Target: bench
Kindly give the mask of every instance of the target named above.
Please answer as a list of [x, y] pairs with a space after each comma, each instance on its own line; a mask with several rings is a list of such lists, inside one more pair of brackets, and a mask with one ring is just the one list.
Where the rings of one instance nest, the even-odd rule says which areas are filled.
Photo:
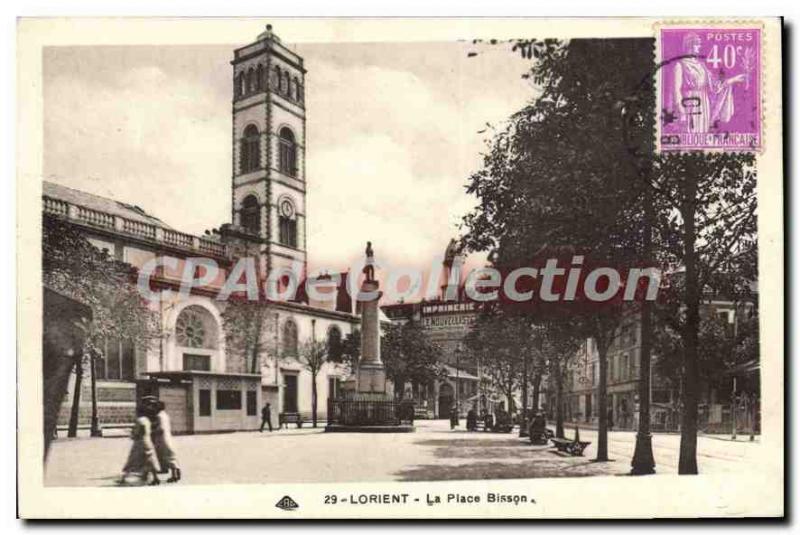
[[303, 423], [304, 421], [302, 417], [299, 413], [293, 412], [291, 413], [279, 413], [279, 423], [278, 427], [281, 428], [289, 425], [287, 424], [293, 423], [297, 425], [297, 428], [302, 428]]
[[582, 456], [585, 449], [591, 442], [578, 441], [561, 438], [550, 438], [553, 444], [559, 452], [563, 452], [573, 456]]

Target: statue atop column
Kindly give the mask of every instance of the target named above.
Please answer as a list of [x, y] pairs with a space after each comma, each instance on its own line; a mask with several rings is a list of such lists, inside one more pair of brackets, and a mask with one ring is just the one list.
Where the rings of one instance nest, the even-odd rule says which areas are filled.
[[366, 277], [366, 282], [375, 282], [375, 271], [374, 250], [373, 252], [371, 241], [368, 241], [365, 252], [366, 257], [365, 261], [365, 265], [363, 271]]
[[413, 404], [401, 404], [394, 401], [392, 381], [388, 380], [385, 366], [381, 359], [381, 322], [380, 301], [382, 294], [379, 283], [374, 276], [376, 267], [372, 243], [367, 241], [365, 253], [364, 279], [361, 283], [358, 300], [360, 305], [361, 325], [361, 338], [360, 357], [353, 370], [353, 376], [344, 383], [340, 396], [329, 401], [328, 423], [325, 431], [398, 432], [410, 432], [414, 430], [413, 421]]

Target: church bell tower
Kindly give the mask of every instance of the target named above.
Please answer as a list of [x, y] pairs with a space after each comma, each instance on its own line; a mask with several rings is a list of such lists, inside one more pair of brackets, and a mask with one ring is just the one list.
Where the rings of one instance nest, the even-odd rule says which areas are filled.
[[259, 241], [260, 255], [259, 259], [262, 276], [275, 270], [299, 265], [304, 278], [306, 271], [306, 243], [305, 88], [305, 70], [302, 57], [285, 47], [269, 25], [256, 41], [235, 51], [233, 60], [232, 129], [232, 223]]

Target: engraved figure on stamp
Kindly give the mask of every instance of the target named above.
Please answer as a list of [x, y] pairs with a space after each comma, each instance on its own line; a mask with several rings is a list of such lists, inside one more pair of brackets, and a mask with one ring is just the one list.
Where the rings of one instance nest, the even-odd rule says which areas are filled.
[[683, 131], [689, 133], [706, 133], [719, 122], [730, 122], [735, 112], [733, 93], [733, 86], [746, 81], [747, 76], [743, 73], [726, 79], [716, 75], [708, 68], [702, 54], [702, 40], [697, 33], [692, 32], [685, 35], [683, 39], [683, 50], [686, 55], [676, 62], [673, 68], [673, 84], [672, 88], [674, 111], [682, 126]]

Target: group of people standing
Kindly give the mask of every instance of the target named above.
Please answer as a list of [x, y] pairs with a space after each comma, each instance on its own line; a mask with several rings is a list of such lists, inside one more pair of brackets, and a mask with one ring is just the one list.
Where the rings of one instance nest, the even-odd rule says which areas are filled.
[[171, 431], [170, 420], [165, 410], [165, 405], [154, 396], [144, 396], [137, 406], [137, 416], [132, 433], [133, 444], [119, 480], [119, 484], [126, 484], [130, 475], [134, 473], [138, 475], [142, 483], [152, 485], [160, 485], [159, 474], [171, 474], [166, 482], [178, 482], [181, 478], [181, 471], [179, 467]]

